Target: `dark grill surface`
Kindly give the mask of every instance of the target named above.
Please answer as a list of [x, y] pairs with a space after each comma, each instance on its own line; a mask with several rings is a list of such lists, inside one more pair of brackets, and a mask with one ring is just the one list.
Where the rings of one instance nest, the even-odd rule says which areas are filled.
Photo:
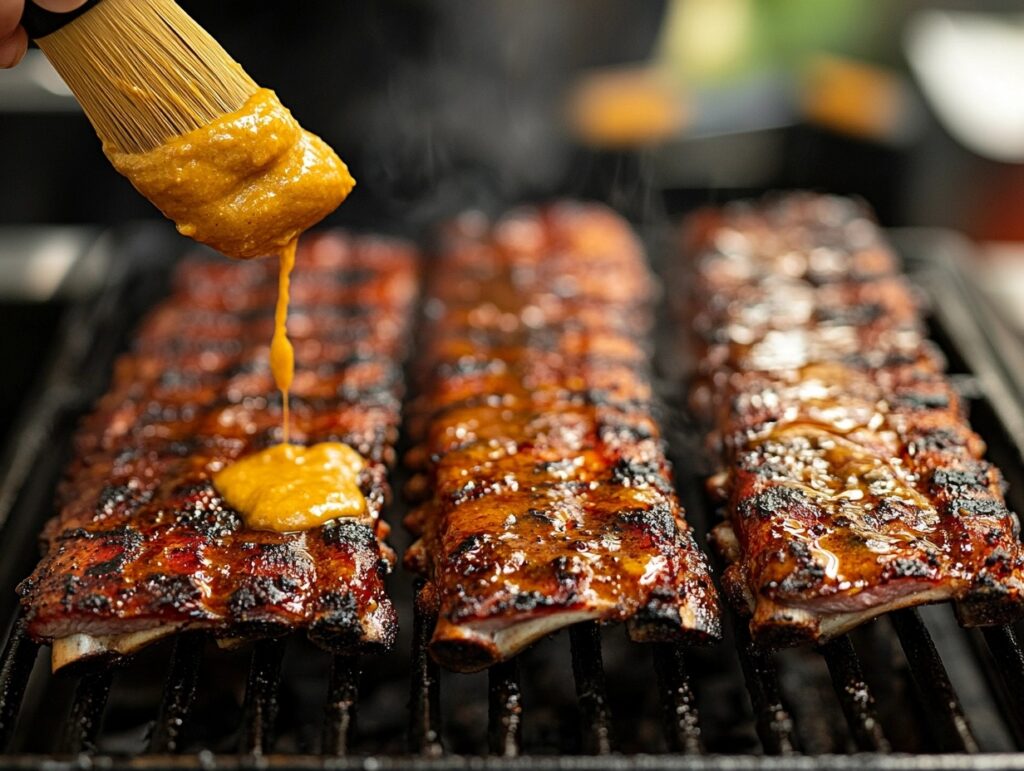
[[[629, 643], [622, 628], [582, 624], [543, 642], [513, 661], [474, 675], [443, 674], [424, 651], [435, 620], [412, 611], [413, 579], [400, 571], [389, 582], [404, 628], [394, 651], [383, 657], [329, 656], [298, 637], [266, 641], [228, 652], [197, 632], [155, 646], [129, 660], [108, 661], [51, 676], [47, 653], [24, 636], [12, 588], [35, 561], [34, 536], [50, 511], [54, 484], [64, 460], [75, 419], [103, 389], [105, 375], [140, 311], [162, 291], [169, 256], [113, 278], [102, 298], [77, 308], [65, 325], [61, 346], [0, 467], [0, 508], [4, 559], [0, 564], [0, 609], [9, 626], [0, 666], [0, 764], [6, 767], [199, 768], [236, 767], [617, 769], [628, 768], [1024, 768], [1024, 691], [1024, 655], [1013, 627], [964, 632], [945, 606], [899, 611], [819, 648], [771, 653], [751, 648], [744, 629], [731, 620], [726, 643], [707, 649]], [[1020, 512], [1024, 481], [1014, 423], [1021, 410], [1010, 373], [991, 350], [993, 333], [955, 269], [950, 242], [935, 234], [894, 234], [932, 299], [933, 335], [947, 351], [958, 383], [972, 402], [972, 420], [1010, 481], [1010, 503]], [[698, 528], [712, 519], [700, 492], [699, 442], [681, 415], [665, 408], [681, 493]], [[174, 250], [154, 233], [143, 230], [123, 235], [119, 247], [125, 265]], [[679, 403], [678, 382], [666, 367], [666, 403]]]

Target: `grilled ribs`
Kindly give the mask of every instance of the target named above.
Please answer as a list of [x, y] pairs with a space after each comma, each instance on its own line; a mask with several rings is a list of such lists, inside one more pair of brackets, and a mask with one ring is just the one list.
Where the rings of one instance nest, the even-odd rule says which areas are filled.
[[407, 564], [427, 577], [419, 600], [439, 613], [430, 651], [443, 665], [469, 672], [508, 658], [545, 634], [583, 620], [627, 621], [634, 639], [709, 639], [719, 635], [718, 603], [703, 554], [697, 548], [675, 494], [659, 428], [652, 416], [645, 335], [650, 322], [651, 283], [638, 242], [621, 218], [599, 206], [564, 203], [537, 210], [518, 210], [493, 224], [479, 215], [463, 215], [444, 235], [426, 295], [426, 325], [413, 375], [421, 390], [410, 411], [412, 497], [420, 502], [407, 523], [420, 538], [407, 554]]
[[944, 361], [926, 337], [917, 301], [880, 231], [863, 207], [842, 198], [795, 194], [762, 204], [738, 204], [696, 215], [686, 233], [691, 263], [689, 316], [697, 341], [697, 367], [691, 396], [696, 413], [711, 416], [712, 444], [722, 468], [709, 485], [724, 505], [726, 518], [713, 532], [713, 541], [729, 562], [723, 582], [733, 603], [750, 613], [753, 638], [773, 646], [828, 639], [888, 610], [952, 598], [964, 625], [998, 624], [1022, 616], [1023, 560], [1017, 517], [1005, 507], [1000, 473], [983, 459], [984, 443], [968, 426], [960, 398], [944, 374]]
[[112, 386], [77, 431], [74, 458], [58, 491], [59, 514], [44, 529], [45, 557], [19, 588], [32, 637], [54, 642], [54, 667], [104, 651], [128, 652], [179, 629], [207, 629], [224, 639], [277, 634], [300, 627], [324, 647], [343, 649], [391, 645], [396, 632], [396, 617], [382, 581], [395, 558], [384, 542], [389, 527], [378, 516], [389, 494], [386, 476], [394, 455], [403, 379], [399, 364], [417, 284], [415, 254], [407, 244], [326, 233], [303, 244], [292, 284], [291, 330], [298, 367], [291, 395], [293, 442], [343, 441], [359, 451], [369, 463], [359, 480], [369, 508], [366, 517], [338, 520], [315, 530], [288, 534], [247, 529], [212, 486], [211, 475], [232, 460], [281, 440], [281, 403], [267, 364], [277, 286], [274, 263], [190, 260], [178, 267], [173, 294], [146, 317], [131, 349], [117, 362]]

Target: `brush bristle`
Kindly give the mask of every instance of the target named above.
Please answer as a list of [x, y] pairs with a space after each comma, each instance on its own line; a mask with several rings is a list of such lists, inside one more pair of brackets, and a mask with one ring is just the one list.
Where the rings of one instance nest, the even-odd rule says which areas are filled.
[[76, 96], [105, 146], [122, 152], [137, 153], [149, 151], [178, 136], [208, 125], [220, 116], [239, 110], [258, 87], [222, 47], [172, 0], [106, 0], [61, 29], [36, 41]]

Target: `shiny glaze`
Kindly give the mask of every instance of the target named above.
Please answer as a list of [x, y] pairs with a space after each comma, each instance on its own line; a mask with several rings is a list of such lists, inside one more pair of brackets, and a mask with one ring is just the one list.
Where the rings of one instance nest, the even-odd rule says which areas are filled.
[[711, 488], [724, 503], [728, 521], [716, 530], [716, 541], [731, 561], [724, 584], [735, 601], [753, 612], [752, 631], [759, 640], [781, 643], [829, 636], [890, 608], [947, 598], [957, 599], [961, 620], [970, 624], [997, 623], [1024, 612], [1024, 555], [1019, 544], [1017, 517], [1005, 509], [999, 472], [983, 460], [984, 444], [968, 427], [959, 398], [943, 374], [941, 357], [925, 338], [917, 302], [877, 228], [856, 205], [840, 199], [797, 194], [763, 206], [737, 206], [696, 218], [689, 246], [698, 257], [692, 291], [699, 364], [691, 397], [697, 410], [713, 415], [712, 445], [724, 463]]
[[417, 283], [413, 250], [399, 242], [332, 235], [312, 238], [304, 245], [292, 287], [294, 306], [291, 329], [299, 368], [292, 387], [294, 443], [345, 442], [367, 461], [358, 478], [366, 512], [298, 533], [250, 529], [213, 487], [212, 477], [231, 462], [281, 440], [281, 402], [269, 370], [267, 350], [277, 289], [273, 265], [188, 261], [177, 272], [174, 293], [145, 317], [129, 352], [118, 360], [111, 388], [77, 431], [74, 456], [58, 494], [59, 514], [44, 529], [45, 557], [19, 589], [34, 638], [50, 639], [74, 633], [115, 634], [182, 623], [231, 637], [305, 627], [315, 639], [331, 646], [387, 645], [393, 640], [396, 619], [382, 580], [394, 557], [383, 541], [389, 528], [378, 517], [388, 495], [386, 468], [394, 459], [402, 382], [399, 360]]
[[415, 370], [421, 392], [409, 421], [416, 446], [408, 460], [419, 472], [409, 488], [423, 502], [407, 522], [422, 538], [410, 551], [406, 561], [431, 579], [422, 599], [438, 607], [440, 619], [432, 644], [433, 654], [453, 669], [472, 670], [513, 655], [537, 636], [527, 631], [510, 642], [501, 636], [543, 618], [545, 632], [573, 623], [581, 617], [630, 621], [634, 637], [655, 639], [706, 638], [718, 635], [717, 605], [704, 558], [697, 549], [675, 495], [659, 429], [652, 417], [645, 345], [651, 287], [640, 247], [626, 224], [608, 210], [594, 206], [563, 204], [544, 209], [517, 211], [492, 225], [469, 214], [449, 229], [433, 272], [425, 306], [428, 320]]

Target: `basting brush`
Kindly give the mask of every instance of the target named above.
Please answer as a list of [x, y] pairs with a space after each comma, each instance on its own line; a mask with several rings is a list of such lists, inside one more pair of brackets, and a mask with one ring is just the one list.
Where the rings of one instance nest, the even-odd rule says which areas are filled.
[[173, 0], [90, 0], [71, 13], [48, 12], [30, 1], [26, 2], [23, 25], [74, 93], [104, 145], [123, 152], [140, 153], [154, 149], [173, 138], [210, 124], [221, 116], [239, 110], [259, 88], [236, 61]]
[[52, 13], [26, 0], [23, 25], [76, 96], [103, 143], [104, 152], [118, 170], [178, 226], [178, 230], [231, 256], [246, 258], [278, 252], [340, 204], [354, 184], [344, 164], [321, 139], [303, 130], [272, 91], [260, 88], [217, 42], [172, 0], [93, 0], [69, 13]]

